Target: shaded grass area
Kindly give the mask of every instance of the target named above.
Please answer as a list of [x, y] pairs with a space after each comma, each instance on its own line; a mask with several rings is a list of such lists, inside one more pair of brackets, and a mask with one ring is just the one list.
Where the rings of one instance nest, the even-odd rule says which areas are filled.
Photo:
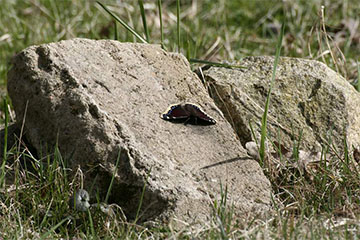
[[[189, 226], [177, 231], [173, 230], [172, 224], [149, 227], [126, 221], [116, 205], [113, 209], [115, 215], [105, 214], [98, 206], [86, 213], [75, 212], [69, 208], [68, 201], [75, 189], [81, 188], [82, 172], [71, 173], [57, 148], [53, 149], [49, 155], [42, 157], [34, 157], [29, 149], [18, 139], [6, 154], [8, 161], [0, 168], [7, 178], [1, 178], [1, 189], [0, 238], [70, 238], [74, 237], [85, 238], [178, 238], [182, 239], [195, 238], [225, 239], [252, 238], [349, 238], [359, 233], [359, 193], [360, 185], [358, 159], [355, 152], [349, 152], [327, 159], [325, 154], [317, 167], [304, 173], [298, 168], [282, 168], [274, 170], [264, 165], [264, 171], [272, 183], [274, 191], [274, 213], [266, 217], [252, 218], [238, 218], [227, 199], [227, 189], [223, 185], [223, 193], [213, 205], [212, 220], [195, 229]], [[318, 1], [190, 1], [162, 1], [162, 22], [159, 21], [158, 1], [102, 1], [108, 9], [120, 17], [145, 39], [151, 43], [163, 44], [169, 51], [182, 51], [187, 57], [204, 60], [197, 63], [231, 61], [250, 55], [274, 55], [282, 21], [287, 22], [282, 45], [282, 56], [302, 57], [322, 61], [352, 82], [358, 78], [358, 57], [360, 53], [360, 40], [359, 25], [360, 7], [357, 1], [325, 1], [323, 9]], [[13, 55], [27, 46], [77, 37], [97, 39], [117, 39], [121, 41], [139, 41], [127, 30], [116, 24], [109, 14], [93, 1], [48, 1], [44, 0], [14, 1], [0, 0], [0, 75], [1, 97], [6, 96], [6, 73], [11, 66], [10, 60]], [[8, 118], [6, 103], [2, 107], [1, 118]], [[324, 146], [324, 153], [330, 150]]]

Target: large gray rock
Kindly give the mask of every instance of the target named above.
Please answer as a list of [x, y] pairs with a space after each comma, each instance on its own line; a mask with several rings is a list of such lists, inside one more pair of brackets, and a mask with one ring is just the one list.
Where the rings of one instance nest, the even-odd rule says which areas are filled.
[[[330, 139], [339, 153], [343, 148], [344, 133], [349, 146], [359, 147], [360, 141], [360, 95], [345, 79], [322, 63], [317, 61], [282, 57], [279, 62], [272, 91], [268, 117], [268, 130], [273, 140], [281, 139], [282, 144], [291, 150], [295, 140], [301, 139], [301, 150], [321, 150], [321, 145], [326, 146]], [[244, 69], [211, 68], [203, 72], [210, 88], [211, 95], [226, 117], [236, 130], [243, 146], [253, 138], [251, 133], [250, 122], [255, 130], [256, 139], [260, 139], [260, 130], [261, 120], [270, 84], [274, 61], [274, 57], [248, 57], [237, 63], [247, 68]]]
[[[166, 53], [158, 45], [122, 43], [116, 41], [102, 40], [98, 41], [82, 39], [75, 39], [56, 43], [29, 47], [17, 55], [14, 60], [14, 65], [8, 76], [8, 89], [19, 123], [24, 117], [25, 109], [27, 104], [27, 112], [25, 124], [25, 134], [38, 151], [49, 150], [57, 142], [62, 154], [73, 170], [79, 165], [85, 174], [85, 186], [89, 187], [94, 182], [100, 197], [104, 198], [114, 171], [118, 153], [120, 158], [110, 200], [119, 204], [130, 217], [134, 217], [139, 204], [142, 188], [146, 185], [141, 215], [145, 219], [155, 218], [167, 219], [171, 216], [188, 221], [195, 219], [202, 220], [210, 215], [210, 205], [213, 200], [220, 197], [220, 184], [227, 185], [229, 197], [240, 214], [268, 209], [270, 202], [270, 185], [256, 161], [250, 159], [236, 138], [234, 131], [208, 95], [200, 80], [192, 73], [186, 60], [182, 55]], [[190, 101], [198, 104], [217, 121], [216, 125], [207, 126], [176, 124], [161, 119], [160, 115], [171, 104], [184, 101]]]

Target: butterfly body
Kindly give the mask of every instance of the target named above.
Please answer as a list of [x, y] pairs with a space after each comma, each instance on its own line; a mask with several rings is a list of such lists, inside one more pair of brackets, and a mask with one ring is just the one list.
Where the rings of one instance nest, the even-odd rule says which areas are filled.
[[175, 121], [187, 123], [199, 124], [204, 125], [211, 125], [216, 123], [216, 120], [211, 117], [197, 105], [190, 103], [181, 103], [183, 104], [179, 104], [171, 105], [161, 116], [164, 120]]

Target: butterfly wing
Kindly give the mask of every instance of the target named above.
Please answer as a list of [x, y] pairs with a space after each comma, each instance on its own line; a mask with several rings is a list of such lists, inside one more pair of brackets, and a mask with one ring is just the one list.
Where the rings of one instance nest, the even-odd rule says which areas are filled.
[[190, 117], [191, 116], [189, 112], [180, 104], [175, 104], [177, 105], [171, 105], [161, 116], [163, 119], [168, 120], [185, 119]]
[[210, 124], [215, 124], [216, 122], [216, 120], [211, 117], [207, 114], [199, 107], [193, 104], [189, 103], [187, 103], [184, 108], [190, 113], [190, 116], [195, 117]]

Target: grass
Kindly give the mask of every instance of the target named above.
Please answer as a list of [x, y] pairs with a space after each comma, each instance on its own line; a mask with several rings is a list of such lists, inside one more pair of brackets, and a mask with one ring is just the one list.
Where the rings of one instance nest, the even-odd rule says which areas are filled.
[[[133, 35], [143, 43], [148, 43], [148, 40], [146, 40], [141, 36], [130, 26], [115, 14], [110, 10], [104, 4], [99, 1], [96, 2], [110, 15], [118, 22], [123, 26], [126, 27], [124, 28], [133, 34]], [[146, 24], [146, 21], [144, 21], [144, 24]]]
[[284, 35], [285, 23], [283, 23], [281, 29], [281, 30], [276, 48], [276, 53], [274, 63], [270, 85], [267, 95], [264, 111], [262, 118], [261, 125], [261, 135], [259, 151], [260, 159], [260, 164], [263, 168], [264, 166], [265, 155], [266, 153], [265, 146], [265, 142], [267, 135], [267, 116], [270, 103], [271, 96], [271, 92], [273, 87], [276, 75], [276, 71], [280, 56], [283, 38]]
[[[149, 42], [159, 44], [169, 51], [179, 51], [185, 54], [195, 67], [202, 64], [209, 64], [225, 67], [242, 67], [235, 64], [220, 63], [224, 60], [232, 62], [249, 55], [279, 55], [278, 35], [283, 37], [281, 48], [282, 55], [320, 60], [342, 75], [359, 89], [359, 78], [360, 34], [353, 21], [359, 20], [360, 7], [356, 0], [324, 2], [324, 8], [316, 1], [214, 1], [210, 0], [186, 1], [122, 1], [115, 5], [113, 1], [91, 1], [79, 0], [49, 1], [43, 0], [21, 1], [0, 1], [0, 96], [6, 100], [6, 80], [11, 58], [15, 53], [31, 45], [78, 37], [97, 39], [116, 39], [123, 41]], [[147, 227], [126, 221], [117, 205], [111, 207], [116, 216], [106, 214], [96, 207], [90, 212], [83, 214], [69, 210], [68, 201], [75, 189], [81, 188], [82, 176], [81, 171], [71, 174], [57, 147], [46, 156], [34, 157], [21, 138], [14, 145], [8, 141], [6, 132], [1, 166], [0, 213], [0, 238], [103, 238], [116, 239], [161, 238], [198, 239], [301, 238], [331, 238], [336, 239], [353, 238], [360, 233], [359, 225], [360, 185], [358, 159], [352, 154], [344, 140], [345, 154], [335, 153], [335, 157], [329, 158], [327, 153], [334, 152], [330, 141], [323, 149], [320, 163], [305, 169], [297, 167], [300, 162], [298, 142], [294, 142], [294, 165], [281, 164], [277, 169], [263, 168], [273, 186], [274, 212], [271, 216], [259, 218], [238, 218], [230, 203], [226, 201], [227, 189], [224, 185], [220, 199], [213, 204], [212, 221], [204, 223], [204, 227], [193, 230], [174, 231], [171, 224]], [[1, 108], [1, 117], [6, 130], [13, 114], [6, 101]], [[283, 35], [280, 22], [287, 22]], [[264, 113], [263, 125], [266, 132], [266, 117]], [[270, 109], [270, 91], [267, 105]]]
[[5, 187], [5, 167], [7, 160], [7, 149], [8, 129], [8, 124], [9, 120], [8, 113], [8, 105], [7, 98], [5, 98], [3, 102], [4, 106], [5, 115], [4, 124], [4, 128], [3, 151], [1, 167], [0, 182], [0, 186], [1, 188]]

